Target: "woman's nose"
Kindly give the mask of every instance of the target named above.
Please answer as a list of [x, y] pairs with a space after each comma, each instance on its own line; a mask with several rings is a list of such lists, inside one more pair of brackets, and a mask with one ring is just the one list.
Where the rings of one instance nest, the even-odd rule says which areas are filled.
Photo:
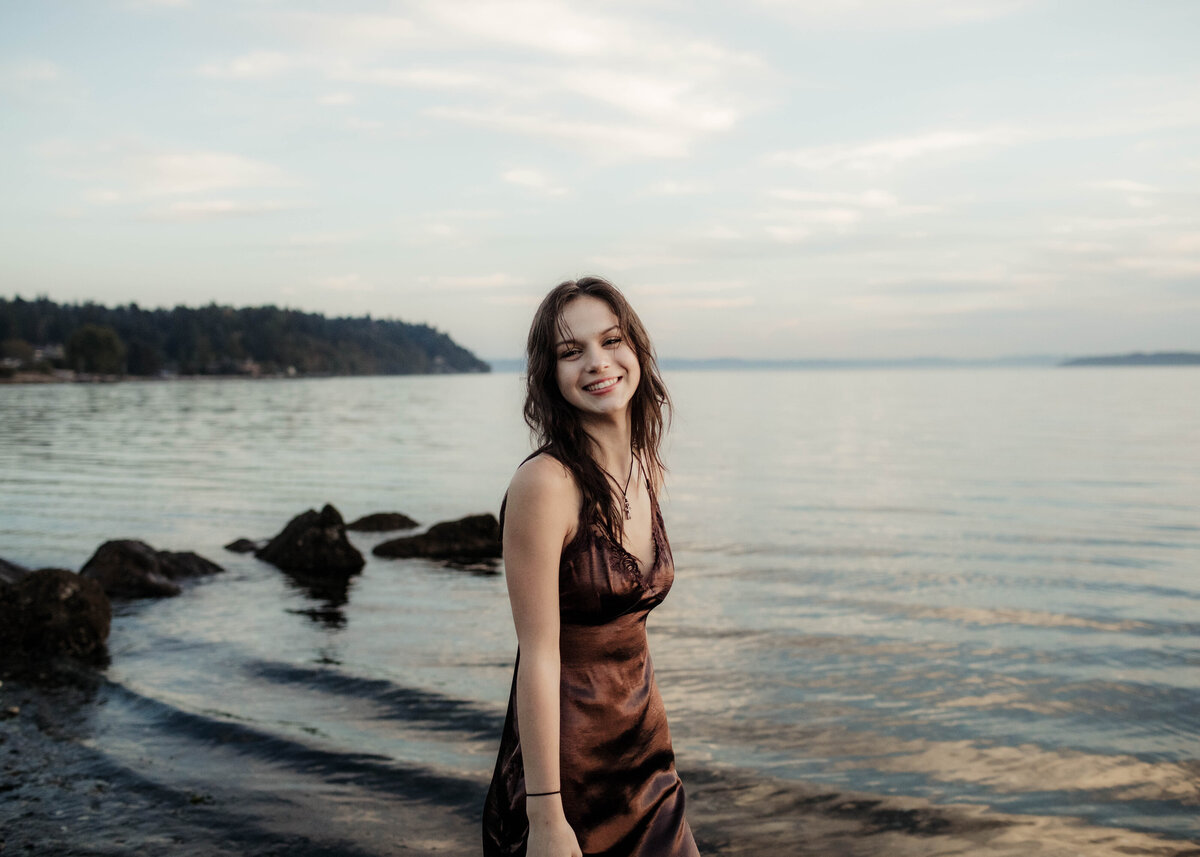
[[609, 354], [606, 349], [593, 347], [588, 350], [588, 366], [589, 370], [595, 371], [600, 369], [607, 368], [609, 364]]

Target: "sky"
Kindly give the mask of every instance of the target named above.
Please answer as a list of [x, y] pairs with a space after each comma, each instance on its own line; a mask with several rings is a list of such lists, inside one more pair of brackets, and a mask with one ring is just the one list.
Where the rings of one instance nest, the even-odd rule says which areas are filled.
[[3, 0], [0, 20], [0, 295], [144, 306], [273, 304], [335, 315], [370, 315], [432, 324], [483, 358], [517, 358], [540, 296], [560, 280], [598, 273], [622, 287], [649, 328], [660, 356], [675, 358], [830, 359], [1095, 354], [1200, 348], [1200, 3], [1190, 0], [744, 0], [728, 3], [663, 0], [396, 0], [389, 2], [282, 0]]

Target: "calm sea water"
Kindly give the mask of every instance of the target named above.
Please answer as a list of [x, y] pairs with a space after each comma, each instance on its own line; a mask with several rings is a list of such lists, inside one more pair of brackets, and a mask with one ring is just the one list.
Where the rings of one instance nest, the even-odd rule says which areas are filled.
[[[754, 774], [827, 787], [1050, 816], [1192, 840], [1200, 834], [1200, 371], [1164, 368], [678, 373], [667, 376], [678, 410], [666, 458], [671, 471], [663, 509], [677, 564], [676, 589], [650, 619], [651, 645], [681, 768]], [[513, 469], [528, 451], [517, 375], [0, 387], [0, 556], [30, 566], [80, 567], [103, 540], [125, 537], [204, 554], [228, 569], [174, 599], [120, 604], [113, 625], [108, 685], [82, 739], [137, 776], [207, 793], [234, 790], [246, 811], [288, 822], [291, 792], [319, 790], [330, 815], [322, 823], [346, 831], [385, 808], [398, 771], [414, 782], [482, 784], [491, 773], [515, 647], [502, 574], [369, 557], [380, 536], [352, 535], [369, 562], [345, 593], [312, 592], [271, 567], [221, 548], [235, 537], [266, 538], [303, 509], [331, 502], [347, 517], [398, 509], [426, 524], [496, 508]]]

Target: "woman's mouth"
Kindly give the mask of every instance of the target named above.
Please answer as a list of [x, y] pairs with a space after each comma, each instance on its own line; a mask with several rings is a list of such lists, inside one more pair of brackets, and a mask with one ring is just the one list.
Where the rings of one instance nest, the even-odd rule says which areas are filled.
[[618, 383], [620, 379], [619, 377], [612, 377], [593, 382], [583, 387], [586, 392], [593, 393], [603, 392]]

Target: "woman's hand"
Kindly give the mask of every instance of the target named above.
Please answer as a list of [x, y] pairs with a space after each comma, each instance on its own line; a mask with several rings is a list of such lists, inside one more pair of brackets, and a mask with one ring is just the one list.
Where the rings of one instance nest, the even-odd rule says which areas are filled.
[[583, 857], [576, 835], [566, 820], [558, 795], [528, 799], [527, 812], [529, 823], [529, 833], [526, 857]]

